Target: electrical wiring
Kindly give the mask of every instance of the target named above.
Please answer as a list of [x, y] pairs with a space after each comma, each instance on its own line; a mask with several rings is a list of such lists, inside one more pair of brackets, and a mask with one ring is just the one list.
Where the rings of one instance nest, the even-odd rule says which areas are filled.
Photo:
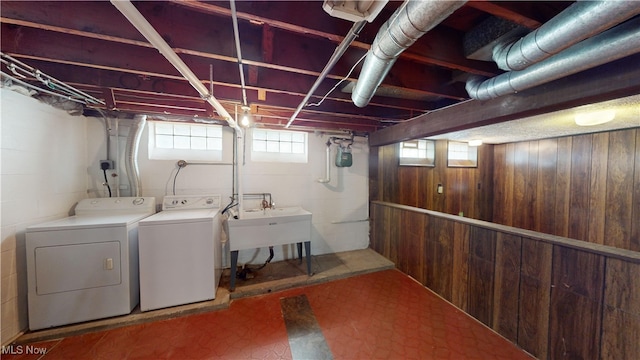
[[331, 93], [343, 82], [347, 80], [358, 65], [363, 61], [367, 54], [366, 52], [352, 67], [346, 76], [342, 79], [331, 89], [323, 96], [319, 102], [315, 103], [309, 103], [305, 105], [307, 106], [320, 106], [328, 96]]
[[112, 193], [110, 185], [109, 185], [107, 176], [106, 169], [103, 169], [104, 178], [105, 182], [105, 186], [107, 187], [109, 195], [109, 197], [112, 197]]

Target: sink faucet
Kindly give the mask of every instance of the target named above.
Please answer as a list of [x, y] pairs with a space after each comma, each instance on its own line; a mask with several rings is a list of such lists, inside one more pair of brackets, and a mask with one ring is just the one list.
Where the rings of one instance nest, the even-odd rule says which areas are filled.
[[263, 199], [261, 205], [262, 209], [265, 210], [268, 208], [271, 208], [271, 206], [267, 200], [265, 199]]

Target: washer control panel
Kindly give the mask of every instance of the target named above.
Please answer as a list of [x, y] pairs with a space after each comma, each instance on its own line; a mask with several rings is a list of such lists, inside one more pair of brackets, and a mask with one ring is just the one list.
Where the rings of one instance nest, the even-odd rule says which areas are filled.
[[163, 200], [162, 210], [177, 210], [200, 209], [211, 209], [220, 208], [221, 199], [221, 195], [216, 194], [214, 195], [179, 195], [165, 196]]

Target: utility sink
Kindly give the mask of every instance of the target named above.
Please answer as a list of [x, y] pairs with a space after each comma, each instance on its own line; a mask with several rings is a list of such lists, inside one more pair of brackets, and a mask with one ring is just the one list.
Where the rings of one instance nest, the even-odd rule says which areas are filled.
[[307, 263], [307, 274], [311, 276], [310, 246], [312, 213], [300, 207], [282, 207], [284, 208], [269, 209], [243, 210], [239, 215], [238, 220], [232, 217], [227, 220], [229, 235], [229, 247], [231, 254], [231, 268], [230, 291], [235, 290], [235, 283], [238, 255], [239, 250], [252, 249], [278, 245], [297, 244], [299, 257], [302, 261], [302, 244], [304, 244]]
[[310, 234], [312, 213], [300, 207], [282, 207], [284, 208], [247, 210], [243, 210], [238, 219], [232, 218], [228, 218], [229, 234], [230, 251], [248, 249], [252, 249], [269, 246], [305, 242], [310, 240]]

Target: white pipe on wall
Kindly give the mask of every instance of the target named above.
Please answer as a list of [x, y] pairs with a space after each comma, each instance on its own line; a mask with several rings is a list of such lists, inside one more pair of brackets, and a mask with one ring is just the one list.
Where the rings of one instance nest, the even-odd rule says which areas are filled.
[[326, 163], [325, 174], [325, 178], [320, 179], [316, 180], [320, 183], [329, 183], [331, 179], [330, 174], [330, 169], [331, 163], [330, 159], [331, 157], [330, 152], [331, 140], [328, 140], [326, 146], [327, 144], [326, 151]]

